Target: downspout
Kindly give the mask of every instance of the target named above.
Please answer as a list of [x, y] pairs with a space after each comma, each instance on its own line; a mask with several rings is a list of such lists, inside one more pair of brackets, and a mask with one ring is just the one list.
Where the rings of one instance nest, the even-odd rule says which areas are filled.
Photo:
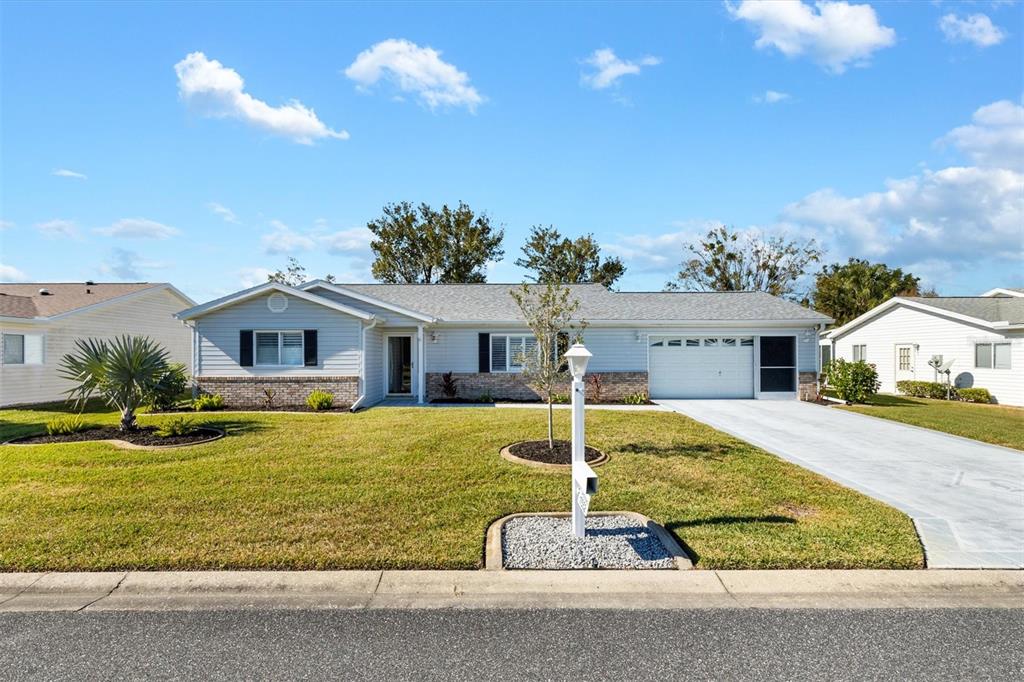
[[366, 361], [365, 357], [366, 339], [367, 332], [378, 324], [379, 320], [375, 316], [369, 324], [363, 327], [361, 336], [360, 359], [360, 373], [359, 377], [360, 387], [360, 393], [350, 408], [351, 413], [357, 411], [365, 399], [366, 395]]

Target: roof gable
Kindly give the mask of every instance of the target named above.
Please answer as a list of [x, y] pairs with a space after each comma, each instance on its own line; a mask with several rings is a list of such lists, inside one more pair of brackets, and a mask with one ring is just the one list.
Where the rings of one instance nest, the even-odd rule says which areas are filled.
[[300, 289], [291, 287], [277, 282], [267, 282], [191, 308], [179, 312], [174, 316], [183, 320], [194, 319], [218, 310], [223, 309], [261, 295], [275, 291], [311, 302], [358, 318], [362, 320], [374, 320], [374, 315], [365, 311], [354, 308]]
[[846, 324], [829, 331], [826, 336], [831, 339], [836, 339], [865, 324], [881, 314], [897, 306], [902, 306], [933, 314], [943, 315], [965, 323], [996, 329], [1024, 324], [1024, 298], [994, 297], [894, 297], [870, 310]]

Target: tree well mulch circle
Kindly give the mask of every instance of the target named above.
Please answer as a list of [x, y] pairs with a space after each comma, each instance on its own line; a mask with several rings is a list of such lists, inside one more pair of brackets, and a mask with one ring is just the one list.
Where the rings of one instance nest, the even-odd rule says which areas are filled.
[[20, 437], [6, 442], [3, 445], [36, 445], [64, 443], [106, 441], [122, 447], [133, 448], [161, 448], [180, 447], [211, 442], [222, 438], [226, 434], [223, 430], [208, 426], [195, 427], [193, 431], [185, 435], [164, 437], [157, 435], [155, 426], [144, 426], [130, 432], [122, 432], [115, 427], [90, 428], [76, 433], [58, 435], [38, 434]]
[[[563, 440], [554, 440], [555, 447], [552, 451], [548, 446], [548, 440], [523, 441], [511, 444], [501, 449], [500, 454], [506, 460], [531, 466], [556, 469], [571, 469], [571, 442]], [[591, 466], [599, 466], [608, 460], [608, 456], [595, 448], [587, 446], [584, 453], [585, 462]]]

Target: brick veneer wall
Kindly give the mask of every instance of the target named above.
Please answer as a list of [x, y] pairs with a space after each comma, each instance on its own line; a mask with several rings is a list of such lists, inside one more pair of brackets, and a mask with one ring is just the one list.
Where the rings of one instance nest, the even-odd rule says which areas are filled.
[[268, 388], [274, 391], [274, 404], [282, 406], [305, 406], [307, 397], [315, 388], [334, 393], [334, 406], [339, 407], [349, 406], [358, 398], [358, 376], [323, 376], [251, 377], [197, 377], [196, 381], [202, 393], [221, 394], [227, 407], [264, 407], [266, 400], [264, 389]]
[[[457, 373], [452, 376], [456, 379], [457, 398], [476, 399], [485, 393], [497, 400], [536, 400], [540, 397], [535, 391], [525, 384], [521, 375], [510, 373]], [[646, 372], [602, 372], [596, 374], [601, 377], [601, 400], [623, 400], [626, 396], [639, 392], [648, 393], [648, 378]], [[427, 399], [444, 398], [441, 373], [428, 373], [426, 377], [427, 381]], [[595, 400], [593, 383], [589, 378], [595, 375], [589, 374], [585, 380], [587, 400]], [[556, 391], [565, 394], [569, 394], [570, 386], [568, 381]]]
[[818, 393], [818, 376], [817, 372], [804, 372], [802, 371], [798, 373], [798, 396], [800, 400], [807, 401], [814, 401]]

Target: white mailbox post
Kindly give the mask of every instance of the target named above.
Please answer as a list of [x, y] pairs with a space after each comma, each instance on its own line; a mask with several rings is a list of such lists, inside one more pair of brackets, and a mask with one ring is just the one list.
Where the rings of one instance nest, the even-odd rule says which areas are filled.
[[580, 538], [585, 537], [585, 523], [590, 497], [597, 492], [597, 477], [592, 469], [585, 461], [585, 435], [584, 422], [585, 388], [583, 379], [588, 362], [592, 355], [582, 344], [575, 343], [565, 354], [572, 377], [572, 391], [571, 395], [572, 421], [571, 441], [572, 449], [572, 531], [574, 536]]

